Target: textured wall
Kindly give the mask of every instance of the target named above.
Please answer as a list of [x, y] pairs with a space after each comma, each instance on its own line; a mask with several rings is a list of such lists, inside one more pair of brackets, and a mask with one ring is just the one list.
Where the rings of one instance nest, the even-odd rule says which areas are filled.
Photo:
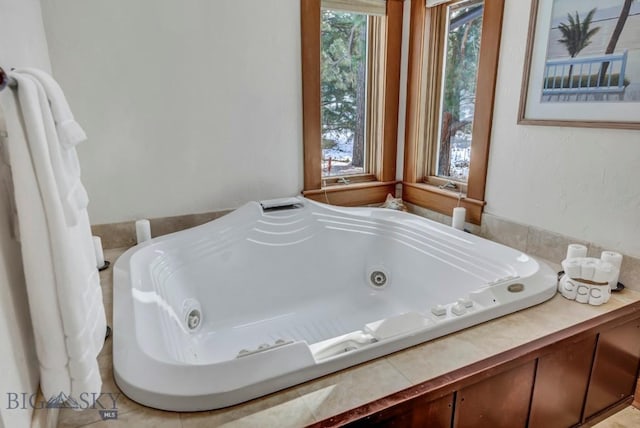
[[85, 127], [90, 139], [79, 151], [84, 181], [91, 199], [89, 213], [94, 224], [235, 208], [249, 200], [292, 195], [302, 190], [301, 97], [299, 13], [299, 0], [258, 1], [252, 0], [139, 1], [43, 0], [43, 10], [54, 74], [62, 84], [79, 121]]
[[530, 2], [507, 0], [505, 12], [487, 186], [487, 212], [518, 222], [531, 225], [588, 241], [635, 256], [640, 258], [640, 131], [529, 126], [516, 125], [527, 33]]

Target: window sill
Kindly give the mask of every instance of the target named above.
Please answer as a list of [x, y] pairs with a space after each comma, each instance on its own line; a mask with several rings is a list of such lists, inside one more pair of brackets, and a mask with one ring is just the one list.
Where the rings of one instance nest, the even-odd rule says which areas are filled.
[[[422, 183], [413, 183], [403, 182], [403, 200], [410, 203], [444, 214], [451, 216], [454, 208], [458, 205], [459, 192], [442, 189], [433, 185]], [[473, 224], [480, 225], [483, 208], [486, 202], [462, 196], [459, 205], [467, 209], [467, 217], [466, 221]]]
[[345, 184], [342, 180], [347, 180], [346, 184], [373, 183], [377, 181], [375, 175], [366, 173], [368, 174], [345, 175], [339, 176], [330, 176], [322, 178], [323, 188], [326, 188], [336, 186], [344, 186]]
[[324, 187], [320, 189], [302, 191], [303, 196], [316, 201], [333, 205], [346, 206], [360, 206], [372, 204], [381, 203], [385, 201], [387, 194], [395, 195], [395, 188], [399, 181], [393, 181], [385, 182], [376, 181], [372, 182], [365, 182], [345, 184], [338, 184]]

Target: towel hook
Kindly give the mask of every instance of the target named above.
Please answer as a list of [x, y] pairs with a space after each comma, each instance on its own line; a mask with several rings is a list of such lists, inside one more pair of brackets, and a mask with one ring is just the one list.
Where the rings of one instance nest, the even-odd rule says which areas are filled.
[[16, 85], [16, 80], [8, 76], [2, 67], [0, 67], [0, 92], [8, 86], [12, 87]]

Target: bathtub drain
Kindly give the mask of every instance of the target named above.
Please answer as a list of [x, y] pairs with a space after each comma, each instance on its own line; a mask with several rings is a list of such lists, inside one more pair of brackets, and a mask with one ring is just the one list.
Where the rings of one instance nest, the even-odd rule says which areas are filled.
[[385, 273], [381, 271], [373, 271], [370, 275], [370, 281], [372, 286], [379, 288], [384, 287], [387, 282], [387, 277]]

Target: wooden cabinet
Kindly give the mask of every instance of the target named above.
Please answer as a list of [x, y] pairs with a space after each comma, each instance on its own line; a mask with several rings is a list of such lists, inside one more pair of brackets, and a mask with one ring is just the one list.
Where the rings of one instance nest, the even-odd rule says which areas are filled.
[[352, 428], [357, 427], [367, 427], [388, 428], [392, 427], [403, 428], [421, 428], [425, 427], [434, 428], [450, 428], [451, 424], [453, 409], [453, 394], [449, 394], [441, 398], [429, 400], [422, 397], [412, 399], [407, 402], [394, 406], [364, 418], [358, 420], [347, 425]]
[[640, 357], [640, 320], [636, 319], [619, 326], [602, 331], [599, 336], [585, 407], [585, 419], [590, 417], [623, 399], [633, 394], [636, 382]]
[[640, 302], [577, 326], [561, 331], [514, 349], [475, 363], [380, 400], [368, 409], [356, 409], [337, 416], [325, 424], [321, 422], [314, 426], [323, 427], [346, 423], [352, 427], [455, 427], [562, 428], [591, 423], [632, 397], [637, 380], [640, 361]]
[[596, 334], [585, 339], [568, 345], [554, 352], [539, 357], [537, 367], [529, 421], [529, 427], [536, 428], [565, 428], [581, 423], [582, 409], [588, 385], [596, 342]]
[[461, 428], [484, 427], [501, 428], [525, 427], [526, 425], [533, 386], [535, 369], [535, 361], [531, 361], [525, 364], [501, 373], [482, 381], [463, 388], [457, 394], [453, 427]]

